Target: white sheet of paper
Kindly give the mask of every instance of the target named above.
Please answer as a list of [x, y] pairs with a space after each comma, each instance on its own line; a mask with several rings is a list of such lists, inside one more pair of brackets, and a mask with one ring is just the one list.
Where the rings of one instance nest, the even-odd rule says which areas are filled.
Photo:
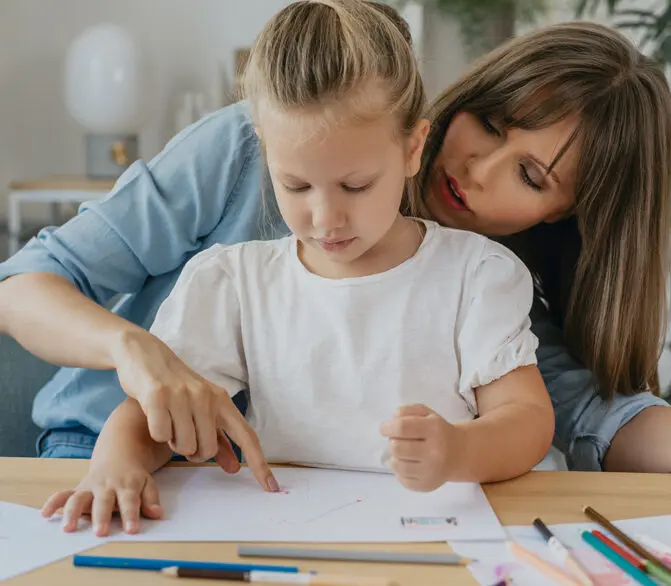
[[[39, 511], [35, 509], [10, 503], [0, 502], [0, 581], [3, 581], [97, 546], [105, 542], [87, 530], [71, 535], [64, 535], [59, 521], [47, 521], [41, 517]], [[83, 527], [87, 527], [86, 522]]]
[[[467, 543], [452, 541], [449, 543], [455, 551], [463, 556], [479, 560], [468, 567], [479, 584], [488, 586], [508, 577], [515, 586], [556, 586], [555, 582], [531, 567], [520, 563], [509, 552], [504, 542]], [[603, 529], [592, 523], [554, 525], [549, 528], [567, 546], [573, 548], [573, 552], [588, 570], [596, 586], [638, 586], [638, 582], [634, 581], [583, 541], [579, 534], [584, 530]], [[631, 536], [643, 534], [671, 547], [671, 516], [660, 517], [638, 518], [614, 522], [617, 526]], [[509, 538], [541, 557], [557, 565], [561, 565], [552, 557], [544, 540], [532, 526], [510, 526], [505, 528]], [[671, 555], [660, 552], [654, 552], [671, 564]]]
[[[506, 535], [479, 485], [470, 483], [448, 484], [431, 493], [417, 493], [403, 488], [393, 475], [322, 469], [276, 468], [274, 472], [283, 490], [279, 493], [266, 493], [258, 485], [247, 468], [234, 475], [228, 475], [216, 467], [182, 467], [162, 469], [156, 476], [166, 519], [159, 521], [142, 521], [142, 533], [134, 537], [124, 534], [117, 523], [112, 531], [112, 540], [164, 541], [313, 542], [426, 542], [453, 539], [503, 539]], [[405, 527], [401, 521], [401, 517], [454, 518], [451, 522], [433, 525], [411, 524]]]

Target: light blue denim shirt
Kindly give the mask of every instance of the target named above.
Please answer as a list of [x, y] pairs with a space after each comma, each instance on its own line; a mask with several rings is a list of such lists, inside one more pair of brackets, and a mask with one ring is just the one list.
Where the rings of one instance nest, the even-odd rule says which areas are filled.
[[[215, 243], [229, 243], [277, 237], [289, 232], [272, 205], [264, 207], [262, 197], [272, 197], [272, 189], [246, 103], [239, 103], [216, 112], [177, 135], [151, 163], [137, 162], [126, 171], [106, 198], [83, 205], [78, 215], [62, 227], [44, 229], [16, 255], [0, 265], [0, 279], [24, 272], [45, 272], [57, 274], [74, 283], [82, 293], [103, 306], [122, 293], [113, 310], [127, 319], [148, 329], [183, 267], [192, 256]], [[570, 467], [597, 470], [616, 430], [647, 406], [667, 404], [648, 393], [626, 398], [621, 396], [608, 403], [598, 397], [591, 373], [572, 360], [563, 344], [560, 331], [536, 308], [534, 315], [534, 330], [539, 339], [538, 362], [555, 407], [558, 445], [567, 454]], [[114, 371], [97, 371], [65, 367], [37, 394], [32, 415], [37, 425], [45, 429], [85, 426], [98, 434], [108, 416], [124, 397]]]

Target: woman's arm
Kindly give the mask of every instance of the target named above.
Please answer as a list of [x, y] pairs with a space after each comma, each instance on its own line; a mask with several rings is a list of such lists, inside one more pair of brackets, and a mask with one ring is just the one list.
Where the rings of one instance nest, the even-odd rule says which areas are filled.
[[116, 294], [139, 292], [149, 278], [177, 269], [224, 217], [242, 176], [259, 170], [253, 166], [263, 159], [244, 103], [220, 111], [179, 134], [149, 166], [137, 161], [119, 180], [111, 194], [102, 200], [90, 203], [79, 215], [57, 230], [45, 230], [14, 257], [0, 267], [0, 331], [16, 338], [27, 350], [50, 362], [95, 369], [116, 369], [122, 390], [139, 401], [149, 421], [153, 439], [159, 442], [171, 441], [186, 448], [180, 453], [208, 458], [217, 452], [217, 425], [225, 429], [241, 447], [265, 489], [275, 485], [254, 433], [226, 394], [191, 371], [165, 344], [147, 332], [100, 307]]
[[570, 469], [596, 471], [671, 472], [671, 409], [666, 401], [647, 392], [628, 397], [616, 395], [609, 401], [599, 396], [596, 382], [591, 372], [571, 357], [564, 343], [561, 330], [551, 321], [541, 302], [535, 302], [532, 312], [532, 330], [540, 340], [537, 352], [538, 366], [550, 395], [555, 412], [556, 432], [555, 443], [565, 452]]
[[[253, 166], [261, 161], [257, 141], [244, 103], [220, 111], [182, 132], [148, 166], [139, 160], [127, 170], [107, 197], [85, 205], [77, 216], [57, 229], [45, 229], [15, 256], [0, 265], [0, 332], [14, 336], [30, 351], [42, 358], [59, 363], [111, 368], [106, 344], [82, 347], [80, 339], [95, 335], [101, 324], [106, 337], [110, 329], [122, 330], [129, 325], [102, 313], [91, 301], [101, 306], [118, 294], [139, 292], [149, 278], [169, 272], [183, 264], [186, 258], [201, 247], [201, 239], [212, 231], [225, 215], [241, 176], [260, 171]], [[50, 334], [43, 338], [42, 329]], [[63, 281], [71, 283], [69, 290]]]
[[103, 370], [115, 368], [118, 364], [116, 358], [133, 337], [151, 343], [148, 332], [105, 309], [81, 293], [72, 282], [57, 274], [29, 272], [12, 277], [0, 284], [0, 333], [10, 335], [25, 348], [45, 361], [64, 366], [73, 366]]

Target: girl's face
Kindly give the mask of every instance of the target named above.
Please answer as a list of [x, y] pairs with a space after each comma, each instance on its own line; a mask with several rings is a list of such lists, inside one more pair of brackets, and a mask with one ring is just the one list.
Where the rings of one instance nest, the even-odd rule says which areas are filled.
[[261, 115], [259, 132], [264, 143], [267, 162], [280, 211], [286, 223], [301, 243], [300, 252], [304, 264], [315, 273], [332, 277], [356, 276], [386, 270], [399, 252], [399, 240], [403, 240], [407, 227], [399, 212], [406, 178], [415, 174], [419, 168], [424, 140], [428, 131], [428, 122], [424, 121], [411, 137], [398, 137], [398, 120], [391, 114], [369, 123], [324, 124], [322, 115], [310, 116], [299, 113], [269, 113]]
[[543, 129], [528, 131], [515, 128], [504, 129], [499, 120], [482, 118], [464, 111], [455, 115], [448, 129], [431, 173], [427, 203], [435, 219], [447, 226], [469, 230], [490, 236], [510, 235], [527, 229], [539, 223], [556, 221], [570, 214], [575, 202], [574, 184], [578, 153], [575, 143], [567, 150], [549, 174], [546, 170], [566, 143], [576, 127], [577, 119], [569, 119]]

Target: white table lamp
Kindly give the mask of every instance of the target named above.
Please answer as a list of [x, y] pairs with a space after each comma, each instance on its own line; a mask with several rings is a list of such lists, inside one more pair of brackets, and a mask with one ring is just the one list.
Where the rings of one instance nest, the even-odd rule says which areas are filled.
[[130, 34], [118, 25], [104, 24], [87, 29], [73, 41], [68, 49], [65, 66], [65, 100], [70, 115], [86, 129], [86, 157], [87, 175], [96, 178], [115, 178], [138, 157], [138, 133], [142, 111], [142, 61], [140, 51]]

